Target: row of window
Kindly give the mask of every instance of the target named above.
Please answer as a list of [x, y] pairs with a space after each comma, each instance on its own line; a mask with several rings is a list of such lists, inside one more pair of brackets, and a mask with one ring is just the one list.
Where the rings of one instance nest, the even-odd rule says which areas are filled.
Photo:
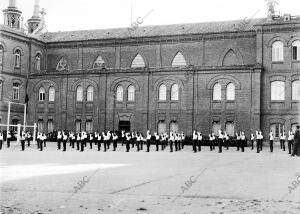
[[[284, 45], [282, 41], [275, 41], [272, 45], [272, 61], [275, 62], [280, 62], [284, 60]], [[185, 66], [187, 65], [186, 60], [182, 53], [178, 52], [175, 56], [172, 61], [172, 67], [178, 67]], [[292, 60], [300, 60], [300, 41], [298, 40], [297, 40], [292, 43]], [[133, 68], [144, 67], [146, 66], [145, 62], [143, 58], [140, 54], [137, 54], [133, 60], [131, 64], [132, 69]], [[69, 65], [67, 60], [63, 57], [59, 60], [59, 61], [56, 67], [56, 70], [60, 71], [67, 70], [69, 69]], [[105, 68], [106, 66], [105, 62], [101, 56], [98, 56], [95, 61], [94, 60], [93, 67], [94, 69], [98, 69]], [[14, 52], [14, 54], [15, 58], [14, 63], [15, 68], [20, 68], [21, 64], [21, 50], [17, 48]], [[35, 69], [40, 71], [41, 67], [41, 54], [37, 52], [35, 59]], [[3, 63], [4, 50], [3, 46], [0, 46], [0, 65], [4, 64]]]
[[[285, 82], [283, 81], [274, 81], [272, 82], [271, 83], [271, 101], [281, 101], [285, 100]], [[292, 82], [292, 100], [298, 101], [299, 99], [300, 101], [300, 80], [297, 80]]]
[[[226, 100], [230, 100], [231, 101], [235, 100], [235, 85], [233, 83], [229, 83], [228, 85], [227, 83], [226, 90]], [[217, 83], [213, 86], [213, 99], [214, 101], [218, 101], [222, 100], [222, 89], [221, 84]]]
[[[280, 62], [284, 60], [284, 45], [282, 41], [274, 41], [272, 45], [272, 61], [275, 62]], [[300, 41], [298, 40], [297, 40], [292, 43], [292, 60], [300, 60]]]

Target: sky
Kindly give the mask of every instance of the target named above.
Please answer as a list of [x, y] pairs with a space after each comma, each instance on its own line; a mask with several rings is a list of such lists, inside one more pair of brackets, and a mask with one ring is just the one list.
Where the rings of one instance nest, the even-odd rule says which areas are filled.
[[[131, 27], [131, 19], [134, 23], [139, 16], [139, 22], [143, 22], [139, 26], [187, 23], [215, 21], [234, 20], [254, 17], [255, 18], [267, 16], [267, 9], [265, 0], [172, 0], [40, 0], [40, 7], [45, 8], [46, 12], [45, 18], [46, 22], [47, 30], [51, 32], [58, 31], [65, 31], [80, 30]], [[277, 0], [278, 4], [275, 10], [281, 14], [288, 13], [292, 15], [300, 15], [300, 0]], [[17, 8], [23, 12], [24, 22], [28, 20], [32, 15], [33, 11], [34, 0], [17, 0]], [[0, 4], [1, 10], [7, 8], [9, 0], [0, 0]], [[3, 16], [0, 16], [0, 23], [3, 24]]]

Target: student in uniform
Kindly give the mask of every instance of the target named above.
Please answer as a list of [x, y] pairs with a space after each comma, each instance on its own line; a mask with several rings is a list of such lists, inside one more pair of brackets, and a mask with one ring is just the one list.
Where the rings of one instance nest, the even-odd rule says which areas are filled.
[[174, 139], [175, 151], [178, 151], [178, 143], [179, 141], [177, 132], [175, 132], [174, 135]]
[[229, 148], [229, 137], [226, 131], [225, 130], [224, 134], [223, 138], [224, 137], [223, 141], [224, 139], [224, 146], [226, 146], [226, 150], [230, 149]]
[[4, 139], [2, 131], [0, 129], [0, 150], [2, 150], [3, 140]]
[[82, 131], [80, 141], [80, 145], [81, 147], [80, 152], [83, 152], [84, 150], [85, 144], [86, 146], [85, 139], [85, 133], [83, 132]]
[[131, 140], [132, 148], [134, 148], [134, 144], [136, 143], [135, 140], [136, 142], [136, 138], [137, 136], [135, 135], [137, 134], [132, 131], [131, 134]]
[[116, 151], [117, 147], [117, 143], [118, 137], [116, 133], [115, 132], [112, 134], [113, 146], [113, 151]]
[[22, 131], [21, 136], [20, 134], [21, 147], [21, 151], [24, 151], [25, 149], [25, 139], [26, 141], [25, 137], [26, 139], [26, 135], [25, 131]]
[[294, 136], [293, 137], [293, 132], [291, 131], [289, 131], [288, 136], [288, 149], [289, 153], [287, 154], [291, 154], [292, 152], [292, 147]]
[[246, 138], [244, 132], [241, 132], [240, 135], [240, 140], [241, 144], [240, 142], [241, 150], [241, 152], [244, 152], [245, 151], [245, 147], [247, 142], [246, 143]]
[[211, 152], [213, 149], [213, 138], [212, 134], [209, 134], [209, 138], [210, 150]]
[[174, 135], [171, 131], [170, 133], [169, 143], [170, 147], [170, 152], [173, 152], [173, 142], [175, 141], [174, 136]]
[[43, 133], [42, 137], [42, 141], [44, 145], [44, 147], [46, 147], [46, 143], [47, 137], [45, 133]]
[[154, 133], [155, 139], [156, 151], [159, 151], [159, 145], [160, 137], [157, 133], [157, 132]]
[[68, 138], [68, 136], [66, 132], [64, 131], [62, 135], [63, 143], [63, 152], [67, 151], [66, 150], [66, 146]]
[[60, 150], [61, 148], [61, 144], [62, 136], [61, 131], [58, 131], [57, 136], [57, 150]]
[[184, 132], [181, 132], [181, 145], [182, 143], [181, 148], [183, 149], [184, 148], [185, 140], [185, 136]]
[[260, 136], [258, 131], [256, 131], [256, 141], [257, 153], [261, 152], [260, 151]]
[[6, 139], [7, 141], [7, 148], [11, 147], [10, 146], [11, 136], [11, 131], [8, 131]]
[[131, 135], [128, 131], [125, 135], [126, 139], [126, 152], [129, 152], [130, 149]]
[[77, 133], [76, 140], [76, 145], [78, 152], [80, 150], [81, 138], [81, 133]]
[[237, 132], [236, 135], [236, 141], [237, 151], [239, 151], [240, 147], [240, 136]]
[[201, 132], [197, 132], [198, 148], [198, 151], [201, 151], [202, 140], [203, 138]]
[[255, 138], [253, 133], [251, 132], [250, 136], [251, 146], [251, 150], [255, 149], [254, 148], [254, 140]]
[[101, 149], [101, 144], [102, 138], [101, 133], [97, 133], [97, 147], [99, 152]]
[[93, 134], [90, 133], [89, 135], [89, 139], [90, 149], [92, 149], [92, 145], [94, 141]]
[[260, 149], [262, 152], [263, 144], [263, 136], [261, 131], [259, 132], [260, 136]]
[[195, 130], [193, 132], [193, 139], [192, 137], [193, 143], [193, 150], [195, 154], [197, 151], [197, 147], [196, 149], [198, 138], [198, 137]]
[[31, 133], [29, 132], [26, 133], [27, 142], [27, 146], [30, 147]]
[[121, 137], [122, 147], [125, 143], [126, 137], [125, 136], [125, 132], [123, 129], [121, 132]]
[[285, 143], [286, 137], [284, 131], [282, 134], [281, 132], [280, 141], [280, 145], [284, 152], [285, 150]]
[[269, 134], [269, 141], [270, 145], [269, 143], [270, 148], [270, 152], [273, 152], [273, 146], [274, 136], [272, 130], [271, 130]]
[[218, 143], [219, 151], [217, 152], [222, 153], [222, 148], [223, 138], [223, 134], [221, 130], [219, 130]]
[[151, 136], [151, 134], [149, 130], [147, 132], [146, 140], [147, 148], [147, 152], [151, 151], [150, 150]]

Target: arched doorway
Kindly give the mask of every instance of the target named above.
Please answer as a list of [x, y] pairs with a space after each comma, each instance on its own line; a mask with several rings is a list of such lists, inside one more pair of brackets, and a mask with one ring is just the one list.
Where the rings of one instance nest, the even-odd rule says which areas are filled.
[[130, 131], [130, 126], [131, 128], [130, 124], [130, 121], [128, 121], [120, 120], [119, 123], [119, 131], [131, 132]]

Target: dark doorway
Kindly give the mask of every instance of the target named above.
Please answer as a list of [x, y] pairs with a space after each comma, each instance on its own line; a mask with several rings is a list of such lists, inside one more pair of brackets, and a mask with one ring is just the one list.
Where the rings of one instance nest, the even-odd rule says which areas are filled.
[[128, 132], [130, 131], [130, 121], [119, 121], [119, 131], [125, 130], [123, 131]]

